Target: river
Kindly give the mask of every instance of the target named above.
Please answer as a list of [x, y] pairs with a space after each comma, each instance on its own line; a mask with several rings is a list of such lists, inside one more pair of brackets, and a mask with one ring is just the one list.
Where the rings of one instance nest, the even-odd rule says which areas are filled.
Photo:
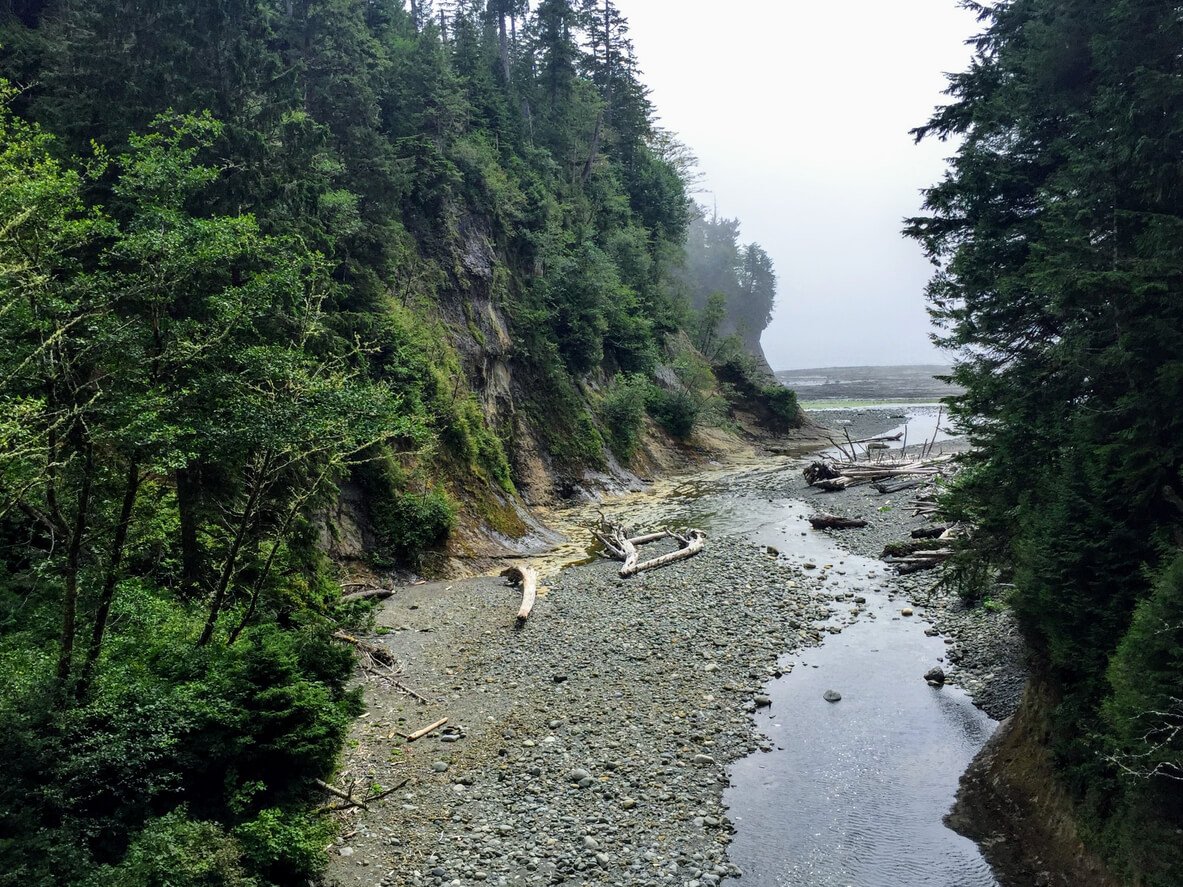
[[[945, 641], [926, 633], [922, 618], [900, 615], [906, 601], [896, 598], [884, 563], [847, 553], [830, 534], [813, 531], [806, 520], [817, 508], [785, 490], [783, 464], [716, 469], [613, 503], [612, 515], [635, 526], [648, 526], [658, 514], [667, 525], [696, 525], [713, 534], [742, 534], [803, 566], [810, 563], [827, 576], [826, 591], [837, 597], [864, 598], [859, 606], [843, 601], [833, 625], [842, 628], [819, 646], [782, 661], [783, 676], [766, 688], [773, 704], [755, 714], [758, 727], [775, 748], [738, 761], [729, 768], [730, 786], [724, 797], [737, 833], [728, 855], [745, 873], [739, 883], [753, 887], [987, 887], [998, 884], [976, 845], [944, 826], [943, 818], [953, 803], [960, 776], [997, 726], [958, 687], [930, 687], [920, 676], [944, 661]], [[938, 427], [936, 408], [911, 408], [908, 419], [910, 441], [948, 439], [947, 430]], [[843, 696], [837, 704], [825, 701], [822, 695], [831, 688]]]

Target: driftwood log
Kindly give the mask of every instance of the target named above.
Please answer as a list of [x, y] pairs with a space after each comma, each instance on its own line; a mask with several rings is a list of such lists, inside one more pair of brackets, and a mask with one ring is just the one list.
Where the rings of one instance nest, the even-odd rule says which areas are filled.
[[811, 463], [802, 470], [808, 484], [824, 491], [838, 491], [862, 484], [881, 484], [889, 480], [903, 481], [903, 485], [882, 486], [880, 491], [893, 491], [935, 479], [947, 473], [951, 467], [948, 463], [953, 456], [937, 456], [926, 458], [916, 458], [908, 457], [891, 459], [880, 458], [861, 461], [855, 459], [839, 460], [825, 460]]
[[538, 573], [533, 567], [525, 565], [520, 567], [510, 567], [500, 574], [514, 584], [520, 584], [522, 588], [522, 601], [517, 616], [517, 623], [520, 627], [529, 617], [537, 599]]
[[[693, 556], [700, 552], [705, 544], [705, 534], [695, 529], [687, 530], [680, 534], [668, 529], [635, 536], [631, 536], [626, 528], [601, 520], [601, 528], [591, 530], [592, 535], [604, 546], [605, 555], [623, 561], [619, 574], [623, 579], [641, 572], [661, 567]], [[676, 538], [682, 545], [677, 551], [643, 562], [639, 560], [639, 546], [668, 538]]]
[[913, 539], [931, 539], [940, 537], [945, 531], [949, 529], [948, 525], [941, 524], [926, 527], [922, 527], [912, 530], [911, 535]]
[[360, 591], [343, 594], [339, 599], [341, 603], [348, 603], [363, 600], [375, 599], [380, 600], [384, 600], [390, 598], [394, 593], [393, 589], [373, 588]]
[[448, 723], [448, 718], [444, 717], [430, 724], [411, 733], [406, 736], [407, 742], [412, 742], [417, 740], [440, 728]]
[[826, 513], [809, 518], [809, 522], [816, 529], [856, 529], [868, 527], [868, 522], [860, 518], [848, 518]]
[[392, 668], [398, 664], [395, 656], [388, 650], [378, 645], [367, 642], [342, 631], [333, 632], [332, 638], [350, 644], [360, 651], [363, 655], [367, 656], [379, 663]]
[[683, 544], [678, 550], [656, 558], [629, 566], [628, 562], [620, 569], [620, 577], [626, 578], [637, 573], [659, 568], [695, 556], [704, 548], [706, 536], [701, 530], [691, 529], [684, 535], [669, 533]]

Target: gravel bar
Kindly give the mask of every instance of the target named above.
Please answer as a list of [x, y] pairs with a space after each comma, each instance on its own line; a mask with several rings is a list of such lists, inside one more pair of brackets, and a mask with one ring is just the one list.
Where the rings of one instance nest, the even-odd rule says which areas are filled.
[[[427, 697], [427, 705], [404, 693], [389, 674], [366, 677], [367, 710], [354, 729], [336, 785], [360, 799], [408, 781], [386, 798], [342, 812], [342, 835], [330, 850], [329, 882], [336, 885], [664, 885], [705, 887], [741, 874], [725, 855], [733, 833], [722, 804], [726, 763], [768, 746], [750, 718], [782, 655], [818, 642], [858, 614], [837, 603], [818, 572], [805, 570], [742, 536], [711, 536], [703, 555], [624, 582], [609, 561], [567, 568], [544, 589], [526, 626], [514, 627], [519, 593], [497, 578], [428, 584], [401, 590], [378, 609], [378, 637], [404, 664], [396, 682]], [[996, 719], [1012, 712], [1025, 677], [1021, 640], [1007, 614], [964, 609], [952, 592], [934, 591], [932, 573], [884, 579], [884, 590], [912, 600], [950, 645], [950, 680], [958, 682]], [[834, 535], [851, 552], [876, 557], [886, 542], [906, 538], [920, 520], [912, 519], [903, 494], [883, 497], [866, 487], [825, 495], [805, 488], [798, 466], [785, 464], [765, 493], [806, 500], [821, 510], [871, 517], [870, 528]], [[402, 737], [445, 716], [448, 725], [414, 743]]]

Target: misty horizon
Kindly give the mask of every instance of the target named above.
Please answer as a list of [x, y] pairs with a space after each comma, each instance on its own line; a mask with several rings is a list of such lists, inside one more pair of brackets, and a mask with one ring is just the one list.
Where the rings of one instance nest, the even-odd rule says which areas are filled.
[[923, 292], [933, 270], [917, 244], [902, 237], [903, 219], [921, 211], [921, 189], [939, 181], [955, 146], [934, 141], [915, 144], [909, 130], [925, 122], [942, 99], [946, 73], [963, 69], [971, 56], [965, 41], [978, 30], [973, 17], [951, 0], [924, 0], [887, 7], [864, 0], [840, 8], [748, 0], [723, 17], [705, 0], [622, 0], [645, 83], [651, 88], [660, 121], [697, 155], [705, 187], [698, 200], [741, 222], [742, 240], [759, 242], [773, 258], [780, 284], [773, 320], [761, 340], [773, 370], [872, 365], [948, 364], [952, 358], [932, 345]]

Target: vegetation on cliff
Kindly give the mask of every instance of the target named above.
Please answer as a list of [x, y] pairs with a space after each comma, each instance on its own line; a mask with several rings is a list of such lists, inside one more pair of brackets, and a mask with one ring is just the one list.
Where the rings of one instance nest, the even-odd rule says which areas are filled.
[[[451, 530], [458, 508], [512, 514], [526, 438], [561, 472], [634, 455], [648, 414], [677, 438], [687, 436], [725, 388], [692, 341], [710, 326], [690, 304], [695, 278], [681, 271], [692, 212], [684, 180], [686, 151], [656, 128], [623, 20], [611, 2], [466, 2], [442, 17], [395, 0], [118, 0], [11, 0], [1, 5], [0, 181], [0, 655], [0, 744], [9, 767], [0, 790], [0, 883], [261, 885], [303, 883], [318, 869], [327, 837], [315, 780], [329, 776], [358, 698], [346, 689], [352, 658], [329, 635], [351, 619], [320, 547], [321, 516], [346, 481], [363, 490], [374, 565], [412, 564]], [[772, 267], [749, 246], [724, 275], [733, 313], [756, 288], [730, 285], [760, 272], [759, 299], [771, 299]], [[791, 395], [770, 387], [780, 425], [797, 420]], [[752, 363], [742, 363], [742, 384], [768, 387]], [[731, 346], [710, 354], [721, 363], [741, 359]]]
[[960, 139], [947, 179], [927, 192], [927, 216], [912, 220], [909, 229], [940, 267], [928, 293], [943, 344], [961, 353], [954, 377], [967, 391], [954, 410], [978, 447], [954, 495], [953, 506], [979, 527], [974, 543], [979, 556], [1014, 582], [1013, 600], [1056, 698], [1050, 737], [1060, 777], [1080, 804], [1089, 839], [1130, 883], [1164, 886], [1183, 883], [1183, 782], [1183, 366], [1183, 77], [1180, 67], [1183, 21], [1172, 3], [1083, 0], [1012, 0], [995, 4], [967, 3], [986, 24], [970, 69], [951, 78], [951, 101], [917, 135]]

